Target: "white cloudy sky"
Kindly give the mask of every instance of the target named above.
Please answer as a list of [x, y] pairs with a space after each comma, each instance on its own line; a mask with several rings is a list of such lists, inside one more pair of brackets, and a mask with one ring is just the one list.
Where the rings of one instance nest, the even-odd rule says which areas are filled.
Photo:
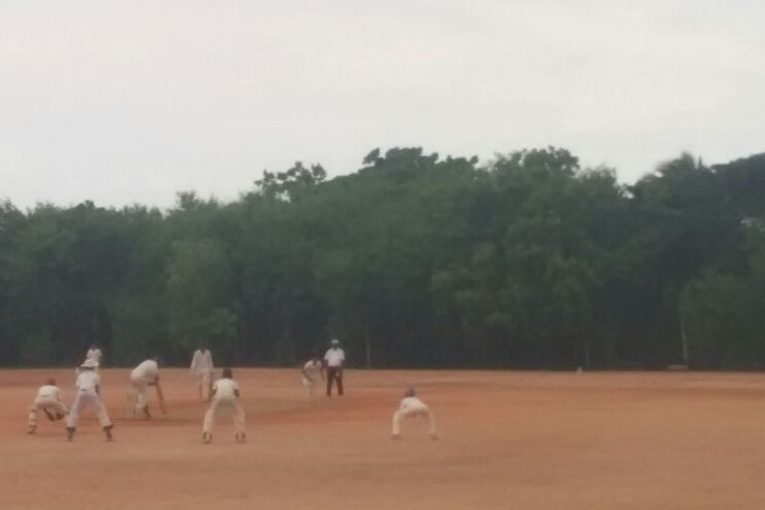
[[495, 152], [552, 144], [572, 149], [586, 165], [614, 165], [623, 181], [632, 181], [659, 163], [687, 149], [715, 163], [765, 150], [765, 1], [649, 0], [283, 0], [265, 1], [167, 0], [0, 0], [0, 195], [25, 208], [43, 200], [65, 205], [90, 198], [105, 206], [137, 202], [169, 206], [180, 189], [231, 200], [266, 169], [283, 170], [296, 160], [322, 163], [332, 175], [353, 172], [370, 148], [417, 145], [429, 152], [490, 158]]

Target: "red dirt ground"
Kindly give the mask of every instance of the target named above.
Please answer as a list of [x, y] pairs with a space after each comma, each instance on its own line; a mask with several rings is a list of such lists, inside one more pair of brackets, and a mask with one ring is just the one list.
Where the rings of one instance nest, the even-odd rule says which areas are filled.
[[[235, 444], [229, 416], [220, 419], [212, 445], [201, 444], [200, 429], [205, 407], [194, 400], [194, 389], [185, 370], [163, 370], [162, 375], [170, 414], [148, 422], [125, 418], [127, 369], [103, 370], [103, 391], [115, 424], [115, 443], [106, 443], [92, 414], [85, 419], [73, 444], [65, 442], [64, 424], [41, 420], [37, 436], [25, 436], [27, 409], [44, 377], [54, 374], [71, 402], [74, 371], [0, 371], [0, 506], [3, 510], [162, 509], [414, 509], [765, 509], [765, 374], [471, 372], [439, 371], [346, 371], [346, 397], [303, 396], [297, 370], [236, 369], [248, 420], [248, 444]], [[442, 439], [430, 442], [424, 420], [405, 421], [403, 441], [389, 440], [391, 416], [406, 385], [413, 384], [435, 413]]]

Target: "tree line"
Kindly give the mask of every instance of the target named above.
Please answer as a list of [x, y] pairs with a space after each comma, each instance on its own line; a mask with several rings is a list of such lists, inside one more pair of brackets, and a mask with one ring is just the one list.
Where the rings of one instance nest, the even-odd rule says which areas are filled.
[[665, 163], [630, 186], [618, 183], [612, 168], [581, 168], [577, 158], [566, 150], [551, 147], [500, 154], [484, 165], [475, 158], [443, 158], [412, 147], [369, 152], [358, 172], [329, 180], [322, 166], [297, 164], [283, 172], [266, 172], [237, 200], [225, 203], [184, 192], [169, 211], [139, 205], [106, 209], [88, 201], [69, 208], [42, 203], [24, 212], [7, 201], [0, 208], [0, 363], [6, 366], [66, 365], [78, 361], [91, 342], [103, 346], [109, 365], [126, 365], [157, 353], [168, 363], [183, 363], [199, 342], [208, 344], [221, 362], [243, 365], [291, 365], [305, 358], [312, 348], [323, 348], [331, 337], [341, 338], [352, 365], [382, 367], [658, 368], [680, 363], [699, 368], [759, 368], [765, 364], [765, 153], [710, 167], [686, 153]]

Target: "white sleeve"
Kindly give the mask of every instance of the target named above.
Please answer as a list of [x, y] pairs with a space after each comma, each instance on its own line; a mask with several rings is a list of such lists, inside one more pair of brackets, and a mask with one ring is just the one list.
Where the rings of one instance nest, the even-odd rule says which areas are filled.
[[193, 355], [191, 364], [190, 368], [192, 372], [196, 371], [196, 368], [198, 364], [198, 356], [199, 352], [195, 351]]
[[329, 350], [327, 350], [325, 354], [324, 359], [328, 361], [329, 359]]
[[345, 355], [344, 350], [341, 349], [340, 352], [340, 357], [341, 361], [345, 362]]

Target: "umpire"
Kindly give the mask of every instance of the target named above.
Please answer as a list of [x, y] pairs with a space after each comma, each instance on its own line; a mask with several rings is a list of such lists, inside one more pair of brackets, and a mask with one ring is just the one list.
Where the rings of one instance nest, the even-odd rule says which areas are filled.
[[337, 387], [337, 394], [342, 397], [343, 393], [342, 367], [345, 360], [345, 355], [338, 339], [333, 339], [330, 344], [330, 348], [326, 352], [324, 357], [327, 367], [327, 384], [326, 393], [328, 397], [330, 397], [333, 383], [336, 379]]

